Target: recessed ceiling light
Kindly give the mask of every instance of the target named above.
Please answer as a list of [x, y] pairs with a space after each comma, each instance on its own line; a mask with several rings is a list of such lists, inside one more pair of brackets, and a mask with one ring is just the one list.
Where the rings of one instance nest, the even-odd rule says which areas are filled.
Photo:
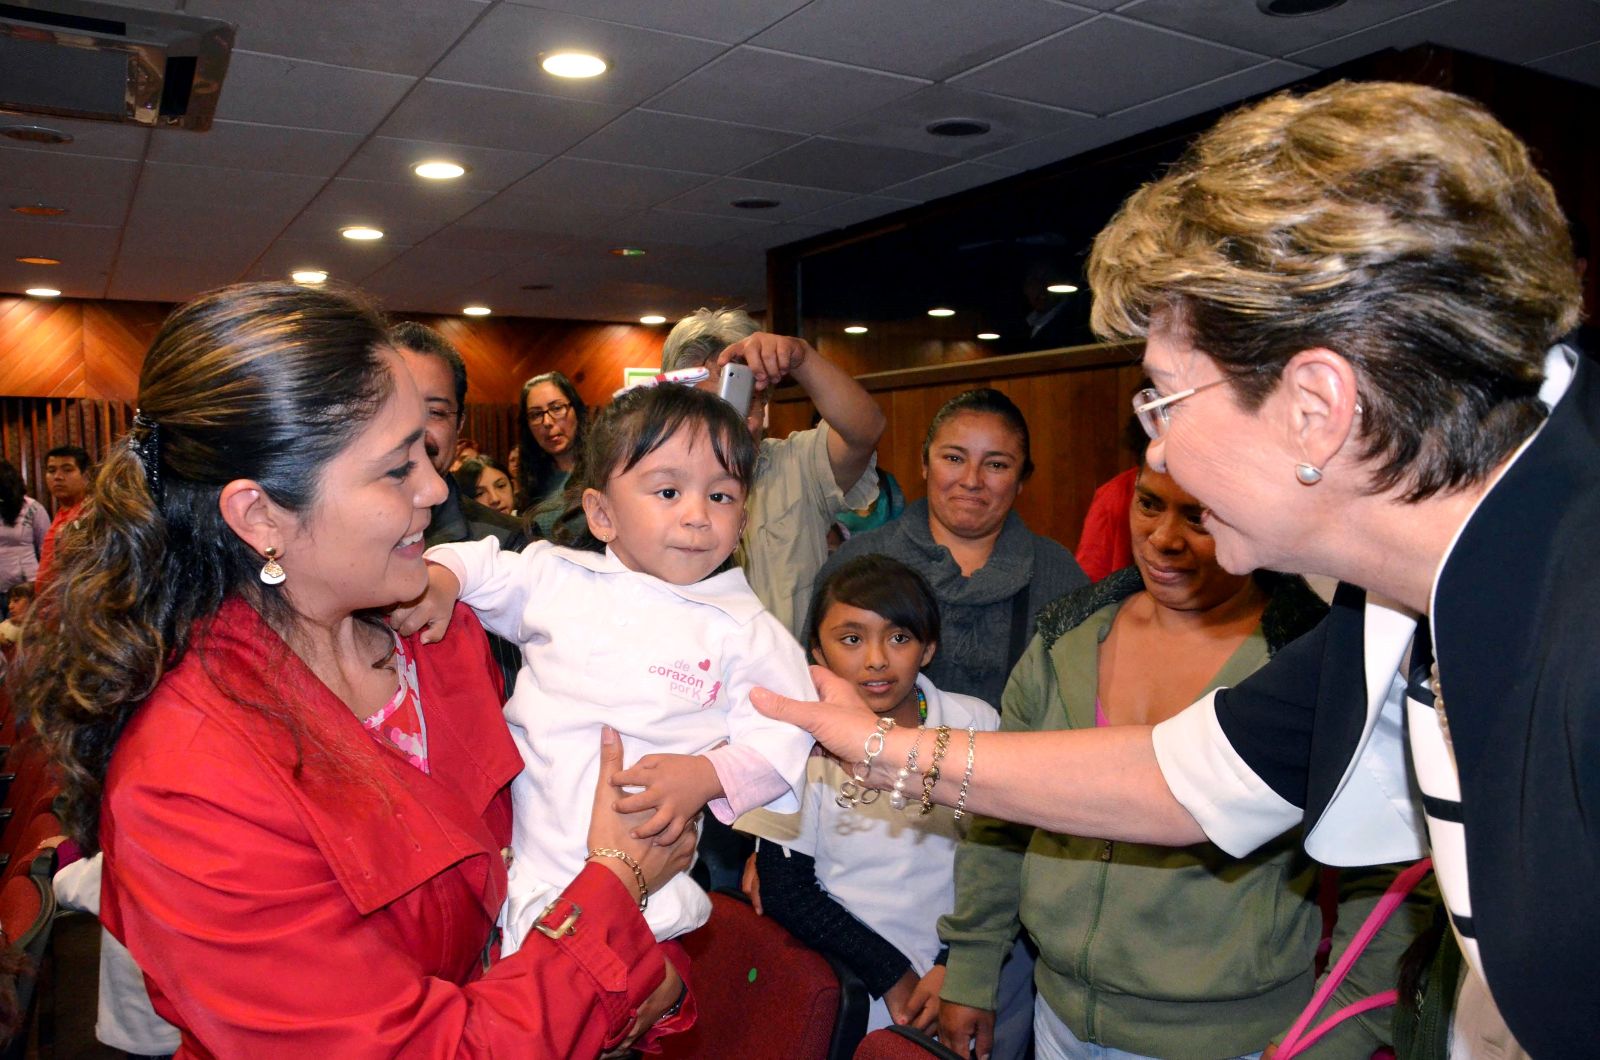
[[46, 287], [34, 287], [26, 289], [24, 293], [29, 296], [39, 298], [54, 298], [61, 296], [61, 291], [57, 289]]
[[666, 322], [666, 317], [659, 314], [649, 314], [640, 317], [640, 323], [646, 325], [659, 325]]
[[470, 305], [465, 307], [462, 311], [464, 315], [473, 316], [485, 316], [490, 315], [491, 311], [489, 307], [481, 305]]
[[41, 203], [15, 205], [11, 207], [12, 212], [28, 216], [54, 217], [64, 215], [70, 212], [67, 208], [52, 206]]
[[977, 333], [977, 339], [984, 341], [990, 341], [999, 339], [1001, 337], [998, 333], [990, 332]]
[[732, 200], [731, 205], [736, 208], [751, 210], [762, 210], [775, 208], [782, 204], [777, 200], [761, 197], [745, 197]]
[[928, 316], [941, 318], [955, 315], [955, 309], [939, 307], [937, 308], [932, 308], [927, 311]]
[[646, 251], [640, 248], [632, 247], [614, 247], [609, 250], [610, 254], [621, 257], [641, 257], [645, 255]]
[[374, 227], [362, 226], [351, 226], [340, 229], [340, 233], [344, 238], [357, 241], [373, 241], [382, 239], [384, 235], [383, 231]]
[[854, 325], [843, 328], [844, 332], [848, 334], [855, 335], [864, 334], [868, 332], [868, 328], [860, 325]]
[[1049, 293], [1058, 294], [1069, 294], [1077, 292], [1079, 288], [1075, 285], [1067, 283], [1050, 284], [1046, 289]]
[[1346, 0], [1257, 0], [1258, 9], [1268, 15], [1279, 17], [1296, 17], [1318, 13], [1342, 5]]
[[967, 137], [987, 134], [992, 127], [989, 123], [980, 119], [962, 118], [948, 118], [931, 122], [925, 126], [925, 131], [932, 135], [946, 137]]
[[413, 167], [414, 174], [423, 179], [440, 181], [456, 179], [464, 175], [467, 167], [454, 162], [443, 160], [431, 160], [419, 163]]
[[596, 77], [608, 70], [608, 63], [602, 58], [594, 54], [574, 51], [550, 53], [541, 59], [541, 67], [548, 73], [556, 77], [579, 79]]
[[72, 135], [58, 130], [38, 125], [24, 124], [0, 125], [0, 135], [16, 140], [25, 142], [58, 145], [71, 143], [74, 139]]
[[325, 270], [309, 269], [292, 271], [291, 278], [296, 283], [307, 285], [319, 285], [325, 282], [329, 276]]
[[41, 266], [56, 266], [61, 264], [60, 260], [51, 257], [39, 256], [19, 256], [15, 260], [20, 263]]

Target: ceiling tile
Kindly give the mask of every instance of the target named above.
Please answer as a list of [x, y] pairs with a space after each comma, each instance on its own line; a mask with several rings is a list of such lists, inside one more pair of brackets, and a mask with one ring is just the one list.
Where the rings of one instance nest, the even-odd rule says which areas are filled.
[[896, 212], [917, 204], [910, 200], [878, 196], [862, 196], [843, 203], [817, 210], [798, 218], [802, 223], [830, 228], [841, 228]]
[[909, 181], [883, 188], [885, 194], [898, 198], [925, 201], [936, 199], [995, 182], [1017, 173], [1017, 169], [981, 163], [963, 162]]
[[[848, 201], [852, 196], [836, 191], [771, 183], [738, 178], [725, 178], [705, 184], [664, 204], [669, 209], [738, 218], [755, 217], [767, 223], [791, 220], [801, 214]], [[762, 198], [778, 201], [778, 207], [754, 211], [731, 206], [732, 201], [746, 198]]]
[[692, 246], [708, 246], [723, 242], [737, 235], [767, 226], [771, 222], [738, 217], [679, 212], [663, 209], [651, 209], [600, 225], [599, 232], [616, 242], [649, 248], [654, 244], [665, 243]]
[[1114, 141], [1128, 135], [1113, 118], [1093, 118], [1085, 121], [1082, 125], [1060, 133], [1046, 136], [982, 157], [984, 163], [1024, 170], [1035, 168], [1062, 160]]
[[635, 109], [626, 113], [569, 151], [575, 157], [659, 167], [676, 170], [716, 175], [726, 174], [803, 140], [803, 135], [674, 114]]
[[337, 237], [304, 239], [291, 236], [273, 242], [258, 253], [249, 274], [253, 278], [283, 278], [298, 269], [320, 269], [328, 272], [332, 280], [357, 285], [411, 248], [405, 243], [386, 239], [377, 243], [359, 244]]
[[478, 146], [551, 155], [557, 155], [622, 113], [624, 108], [616, 105], [499, 90], [425, 79], [416, 87], [377, 132], [387, 137]]
[[151, 162], [145, 165], [138, 187], [136, 206], [158, 202], [182, 203], [201, 212], [215, 208], [296, 211], [310, 201], [326, 183], [321, 177], [217, 167], [178, 165]]
[[43, 203], [67, 208], [70, 212], [60, 219], [67, 223], [102, 225], [119, 225], [124, 221], [140, 165], [133, 161], [0, 148], [0, 207], [8, 208], [23, 204]]
[[225, 272], [208, 262], [148, 255], [135, 267], [123, 266], [118, 268], [107, 287], [105, 296], [110, 299], [139, 301], [185, 302], [206, 291], [233, 282], [237, 278], [235, 273]]
[[830, 230], [825, 226], [786, 222], [772, 225], [763, 229], [753, 230], [738, 234], [721, 244], [723, 246], [760, 250], [766, 250], [811, 237]]
[[73, 267], [61, 266], [43, 272], [37, 267], [17, 263], [9, 257], [0, 258], [0, 291], [20, 295], [28, 288], [46, 285], [62, 292], [64, 297], [95, 299], [103, 297], [109, 274], [108, 265], [82, 264]]
[[366, 134], [375, 128], [414, 82], [410, 77], [347, 68], [242, 51], [234, 51], [216, 112], [216, 118], [292, 127], [322, 129]]
[[[437, 79], [571, 98], [629, 105], [638, 104], [725, 51], [725, 45], [552, 11], [503, 4], [493, 9], [456, 45], [430, 75]], [[611, 66], [604, 76], [588, 79], [562, 79], [546, 73], [539, 66], [540, 54], [563, 50], [587, 51], [605, 57]]]
[[[568, 235], [593, 229], [597, 225], [623, 216], [632, 209], [600, 200], [554, 202], [547, 200], [503, 193], [463, 218], [458, 224], [477, 229], [499, 229], [518, 234], [529, 233]], [[438, 237], [446, 236], [448, 232], [439, 232]]]
[[[1042, 136], [1092, 126], [1094, 118], [1054, 108], [945, 85], [932, 85], [889, 103], [827, 132], [830, 137], [964, 158], [981, 157]], [[981, 135], [958, 137], [932, 135], [925, 130], [931, 122], [952, 118], [974, 119], [989, 123], [990, 131]]]
[[971, 74], [955, 79], [960, 87], [977, 89], [1096, 114], [1114, 112], [1257, 64], [1260, 60], [1250, 54], [1109, 16], [1099, 16], [1042, 43], [999, 60]]
[[131, 214], [118, 264], [118, 270], [141, 267], [141, 256], [147, 253], [159, 258], [203, 261], [214, 256], [243, 255], [245, 265], [265, 249], [291, 222], [297, 210], [292, 207], [238, 209], [209, 205], [201, 209], [192, 203], [168, 200], [157, 201], [141, 199]]
[[[150, 132], [142, 126], [68, 119], [50, 115], [24, 114], [0, 109], [0, 126], [40, 126], [72, 136], [72, 143], [54, 145], [36, 144], [6, 138], [0, 139], [0, 144], [10, 147], [39, 150], [64, 154], [85, 155], [135, 160], [143, 157]], [[165, 134], [186, 135], [180, 130], [161, 130]]]
[[1537, 69], [1561, 77], [1600, 87], [1600, 42], [1550, 56], [1530, 65]]
[[791, 53], [817, 57], [934, 80], [951, 77], [1088, 18], [1093, 12], [1046, 0], [816, 0], [753, 39], [753, 44]]
[[813, 138], [745, 168], [738, 175], [746, 178], [850, 192], [869, 192], [943, 168], [948, 164], [948, 157], [921, 152], [822, 138]]
[[628, 210], [640, 209], [656, 205], [706, 183], [706, 176], [638, 166], [632, 166], [562, 157], [551, 162], [508, 189], [510, 194], [541, 200], [554, 204], [600, 202]]
[[184, 13], [223, 19], [238, 26], [236, 47], [247, 51], [311, 60], [339, 66], [417, 76], [424, 74], [487, 7], [478, 0], [323, 0], [273, 0], [269, 5], [258, 0], [188, 0]]
[[650, 102], [651, 109], [799, 132], [822, 132], [864, 111], [908, 94], [926, 83], [919, 80], [749, 47], [741, 46], [692, 74]]
[[149, 157], [153, 161], [193, 165], [216, 166], [324, 177], [333, 175], [363, 140], [358, 134], [217, 120], [205, 133], [158, 130], [152, 138]]
[[[501, 199], [497, 199], [465, 218], [436, 232], [420, 245], [452, 251], [480, 252], [497, 255], [526, 256], [537, 254], [548, 254], [553, 261], [565, 261], [570, 251], [566, 236], [558, 233], [543, 233], [501, 226], [489, 227], [472, 223], [472, 218], [485, 210], [493, 209]], [[512, 197], [501, 197], [519, 203]]]
[[1170, 28], [1220, 43], [1270, 56], [1278, 56], [1335, 39], [1436, 3], [1440, 0], [1386, 0], [1382, 3], [1346, 3], [1315, 14], [1297, 17], [1277, 17], [1265, 14], [1253, 3], [1239, 3], [1228, 0], [1139, 0], [1116, 9], [1119, 16]]
[[286, 235], [290, 238], [330, 236], [344, 227], [354, 225], [371, 225], [385, 231], [385, 238], [404, 244], [414, 244], [490, 199], [493, 193], [469, 188], [442, 186], [417, 180], [405, 183], [362, 181], [341, 178], [331, 181], [309, 205]]
[[1274, 60], [1128, 109], [1111, 116], [1097, 119], [1084, 129], [1040, 139], [984, 158], [985, 163], [1027, 169], [1048, 165], [1123, 139], [1219, 108], [1297, 81], [1314, 72], [1311, 68], [1280, 60]]
[[403, 182], [417, 179], [411, 171], [417, 163], [430, 160], [446, 160], [458, 163], [468, 168], [466, 174], [448, 185], [484, 191], [499, 192], [550, 160], [548, 155], [447, 143], [386, 137], [374, 137], [363, 144], [345, 165], [339, 175], [346, 178], [394, 182]]
[[1541, 0], [1537, 3], [1506, 4], [1501, 0], [1454, 0], [1306, 50], [1292, 53], [1290, 58], [1315, 66], [1332, 66], [1386, 47], [1402, 48], [1429, 42], [1515, 63], [1525, 63], [1600, 39], [1600, 5], [1590, 0]]
[[[41, 281], [53, 275], [84, 269], [102, 271], [109, 267], [121, 236], [121, 227], [37, 222], [33, 219], [7, 214], [0, 218], [0, 262], [9, 262], [33, 271]], [[40, 256], [57, 258], [63, 263], [59, 266], [24, 266], [13, 261], [17, 256]]]
[[471, 288], [479, 282], [499, 273], [513, 263], [510, 256], [486, 254], [478, 251], [453, 251], [430, 246], [411, 248], [361, 280], [363, 288], [387, 301], [395, 294], [410, 296], [419, 291], [430, 291], [441, 294], [461, 292], [471, 293]]
[[627, 25], [672, 32], [728, 43], [742, 42], [805, 4], [810, 0], [673, 0], [669, 3], [634, 0], [509, 0], [513, 3], [573, 13]]

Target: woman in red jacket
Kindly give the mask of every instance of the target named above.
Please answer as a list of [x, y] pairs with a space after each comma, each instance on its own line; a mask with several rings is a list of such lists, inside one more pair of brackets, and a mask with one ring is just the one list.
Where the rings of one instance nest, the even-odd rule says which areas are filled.
[[[639, 914], [649, 889], [687, 866], [693, 841], [662, 848], [632, 839], [605, 782], [596, 794], [591, 861], [549, 909], [520, 953], [497, 963], [492, 929], [505, 892], [510, 809], [506, 786], [522, 765], [500, 715], [498, 682], [481, 629], [463, 612], [464, 630], [434, 646], [395, 636], [380, 614], [426, 588], [422, 534], [445, 489], [422, 450], [423, 403], [377, 315], [343, 295], [282, 284], [225, 288], [177, 310], [158, 334], [144, 364], [133, 434], [108, 457], [83, 518], [85, 529], [60, 545], [60, 574], [32, 620], [22, 695], [64, 773], [68, 829], [87, 848], [105, 850], [102, 918], [145, 971], [156, 1012], [183, 1030], [182, 1056], [592, 1056], [690, 1023], [683, 984]], [[612, 738], [602, 751], [620, 769], [620, 745]]]

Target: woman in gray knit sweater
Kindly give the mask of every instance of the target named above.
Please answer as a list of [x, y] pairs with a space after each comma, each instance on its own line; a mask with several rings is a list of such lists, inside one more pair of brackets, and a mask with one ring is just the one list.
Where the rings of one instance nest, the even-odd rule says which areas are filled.
[[899, 519], [845, 541], [820, 571], [818, 585], [838, 566], [857, 555], [886, 554], [914, 568], [928, 581], [938, 599], [943, 627], [940, 650], [926, 673], [942, 689], [977, 697], [998, 708], [1007, 677], [1034, 633], [1036, 612], [1061, 595], [1089, 582], [1070, 553], [1058, 543], [1030, 531], [1012, 508], [1033, 468], [1027, 423], [1014, 403], [1000, 391], [984, 388], [966, 391], [945, 404], [931, 421], [922, 453], [928, 498], [909, 505]]

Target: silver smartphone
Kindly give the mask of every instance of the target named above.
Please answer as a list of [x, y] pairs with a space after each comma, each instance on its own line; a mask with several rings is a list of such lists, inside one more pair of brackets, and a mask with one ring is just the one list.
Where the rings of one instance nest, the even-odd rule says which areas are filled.
[[752, 370], [742, 363], [731, 362], [722, 368], [719, 386], [719, 395], [733, 406], [743, 416], [748, 416], [753, 394], [754, 378]]

